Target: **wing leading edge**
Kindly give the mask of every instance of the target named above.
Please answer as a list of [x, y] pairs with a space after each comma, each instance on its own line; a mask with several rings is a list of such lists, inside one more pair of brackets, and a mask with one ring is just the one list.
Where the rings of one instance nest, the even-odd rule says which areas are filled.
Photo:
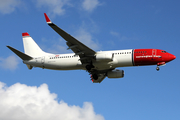
[[[67, 33], [63, 30], [53, 23], [51, 21], [47, 15], [48, 14], [44, 13], [46, 20], [47, 24], [53, 29], [62, 37], [67, 41], [66, 45], [67, 44], [69, 48], [67, 49], [71, 49], [75, 54], [80, 56], [81, 60], [93, 57], [96, 52], [85, 45], [73, 37], [69, 34]], [[84, 63], [86, 62], [82, 61], [80, 62]]]

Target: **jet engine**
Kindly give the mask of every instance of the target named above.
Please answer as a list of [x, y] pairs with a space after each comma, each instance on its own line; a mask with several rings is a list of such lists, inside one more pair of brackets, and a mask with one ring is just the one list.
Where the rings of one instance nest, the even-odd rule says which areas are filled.
[[96, 56], [96, 60], [99, 61], [112, 61], [114, 56], [114, 54], [110, 53], [98, 53]]
[[107, 77], [110, 78], [123, 78], [124, 76], [124, 71], [122, 70], [114, 69], [116, 70], [108, 71], [107, 73]]

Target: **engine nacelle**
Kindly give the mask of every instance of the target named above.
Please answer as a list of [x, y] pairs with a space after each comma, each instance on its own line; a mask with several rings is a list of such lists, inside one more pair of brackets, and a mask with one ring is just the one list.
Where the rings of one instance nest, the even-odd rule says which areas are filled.
[[107, 73], [107, 77], [110, 78], [123, 78], [124, 76], [124, 72], [125, 71], [116, 69], [108, 72]]
[[96, 56], [96, 60], [99, 61], [112, 61], [113, 59], [114, 54], [110, 53], [98, 53]]

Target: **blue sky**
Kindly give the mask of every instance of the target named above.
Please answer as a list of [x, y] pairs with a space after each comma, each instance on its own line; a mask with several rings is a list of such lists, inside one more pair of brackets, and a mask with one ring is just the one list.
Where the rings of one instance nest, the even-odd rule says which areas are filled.
[[[52, 119], [75, 120], [135, 120], [157, 120], [161, 119], [166, 120], [180, 120], [180, 86], [179, 67], [180, 23], [179, 9], [180, 1], [176, 0], [171, 1], [167, 0], [152, 0], [146, 1], [134, 0], [136, 1], [128, 0], [124, 1], [120, 0], [111, 1], [105, 0], [43, 0], [30, 1], [17, 0], [1, 0], [0, 9], [0, 38], [1, 42], [0, 47], [0, 101], [0, 119], [25, 119], [34, 120], [41, 119], [48, 120]], [[72, 71], [57, 71], [35, 68], [29, 71], [25, 64], [8, 49], [5, 45], [9, 45], [23, 51], [22, 32], [28, 32], [44, 51], [56, 53], [67, 53], [71, 52], [67, 47], [64, 40], [46, 24], [43, 12], [46, 13], [54, 23], [75, 37], [88, 46], [95, 50], [113, 50], [124, 49], [153, 48], [162, 49], [175, 55], [178, 58], [164, 66], [160, 67], [160, 71], [156, 72], [156, 66], [130, 67], [117, 68], [125, 70], [125, 77], [120, 79], [110, 79], [106, 78], [101, 84], [93, 84], [87, 72], [82, 70]]]

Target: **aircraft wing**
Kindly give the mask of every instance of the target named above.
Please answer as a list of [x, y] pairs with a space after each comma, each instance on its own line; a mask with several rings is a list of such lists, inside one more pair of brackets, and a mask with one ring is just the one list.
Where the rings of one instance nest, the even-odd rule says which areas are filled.
[[[69, 34], [67, 33], [63, 30], [53, 23], [51, 21], [47, 15], [48, 14], [44, 13], [47, 24], [53, 29], [63, 38], [67, 41], [66, 44], [67, 44], [69, 48], [67, 49], [71, 49], [76, 55], [79, 55], [80, 59], [80, 60], [82, 63], [83, 64], [87, 64], [91, 63], [94, 59], [96, 52], [85, 45]], [[91, 69], [90, 71], [88, 70], [89, 74], [90, 72], [92, 82], [95, 83], [99, 83], [103, 81], [107, 75], [106, 74], [108, 70], [104, 71], [99, 71], [95, 69]]]
[[53, 23], [51, 21], [47, 15], [48, 14], [44, 13], [46, 20], [47, 24], [53, 29], [62, 37], [67, 41], [66, 44], [67, 44], [69, 48], [67, 49], [71, 49], [75, 54], [80, 56], [80, 59], [82, 63], [86, 63], [88, 59], [92, 59], [94, 56], [94, 55], [96, 52], [85, 45], [69, 34], [67, 33], [63, 30]]

